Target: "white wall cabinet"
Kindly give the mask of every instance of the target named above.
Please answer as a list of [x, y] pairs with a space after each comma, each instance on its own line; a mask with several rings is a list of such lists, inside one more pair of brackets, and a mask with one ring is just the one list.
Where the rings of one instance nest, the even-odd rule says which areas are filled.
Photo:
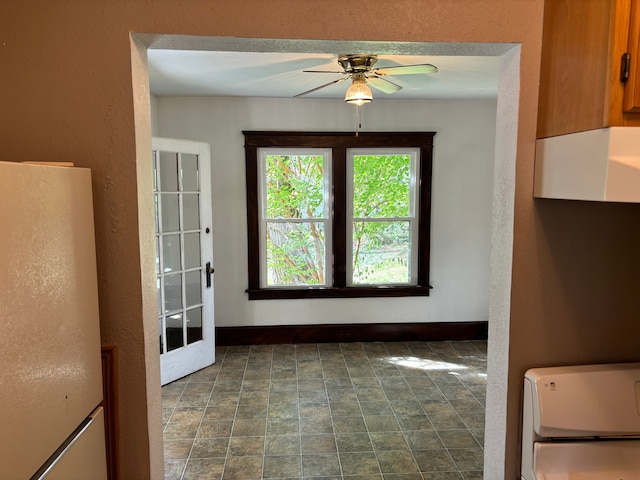
[[640, 202], [640, 127], [612, 127], [564, 135], [537, 140], [534, 196], [540, 198], [568, 199], [575, 200], [625, 202]]

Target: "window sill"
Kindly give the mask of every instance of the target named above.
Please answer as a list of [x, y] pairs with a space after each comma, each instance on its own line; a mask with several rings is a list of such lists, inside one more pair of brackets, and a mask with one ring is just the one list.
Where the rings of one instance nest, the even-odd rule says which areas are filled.
[[398, 297], [421, 296], [428, 296], [429, 292], [432, 287], [418, 286], [381, 286], [377, 287], [337, 287], [315, 288], [303, 288], [289, 289], [279, 288], [246, 290], [249, 300], [288, 299], [329, 298], [356, 298], [379, 297]]

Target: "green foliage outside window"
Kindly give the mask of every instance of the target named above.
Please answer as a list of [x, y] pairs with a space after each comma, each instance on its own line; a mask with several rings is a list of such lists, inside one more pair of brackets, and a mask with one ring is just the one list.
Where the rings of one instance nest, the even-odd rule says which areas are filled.
[[[268, 155], [266, 159], [266, 194], [267, 284], [273, 286], [323, 285], [325, 281], [325, 232], [323, 220], [327, 217], [325, 196], [324, 159], [322, 155]], [[356, 155], [353, 162], [353, 250], [352, 263], [354, 284], [409, 284], [410, 223], [407, 218], [411, 215], [410, 191], [411, 187], [410, 155]]]
[[[411, 215], [410, 191], [411, 173], [411, 155], [355, 155], [353, 161], [353, 212], [354, 222], [352, 227], [353, 243], [352, 263], [354, 284], [378, 284], [409, 283], [410, 223], [405, 219]], [[374, 219], [378, 221], [361, 221]]]
[[[266, 193], [267, 277], [267, 285], [272, 286], [321, 285], [325, 283], [325, 244], [324, 223], [311, 221], [325, 217], [324, 157], [320, 155], [271, 155], [266, 157]], [[269, 221], [269, 219], [281, 220], [288, 219], [309, 219], [303, 222]]]

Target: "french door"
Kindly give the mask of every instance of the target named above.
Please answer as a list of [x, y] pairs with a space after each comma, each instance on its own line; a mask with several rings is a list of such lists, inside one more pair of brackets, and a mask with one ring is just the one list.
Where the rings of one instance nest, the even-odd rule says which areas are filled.
[[212, 250], [212, 215], [210, 164], [210, 149], [207, 143], [165, 138], [153, 137], [156, 269], [158, 296], [158, 315], [161, 383], [164, 385], [212, 364], [215, 358], [213, 265]]

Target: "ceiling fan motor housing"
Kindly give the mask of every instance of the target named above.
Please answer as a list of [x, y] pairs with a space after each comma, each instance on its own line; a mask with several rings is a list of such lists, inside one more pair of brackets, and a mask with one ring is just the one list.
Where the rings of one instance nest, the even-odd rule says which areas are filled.
[[370, 71], [375, 63], [377, 62], [377, 55], [360, 55], [344, 54], [339, 56], [338, 61], [339, 63], [347, 73], [361, 73]]

